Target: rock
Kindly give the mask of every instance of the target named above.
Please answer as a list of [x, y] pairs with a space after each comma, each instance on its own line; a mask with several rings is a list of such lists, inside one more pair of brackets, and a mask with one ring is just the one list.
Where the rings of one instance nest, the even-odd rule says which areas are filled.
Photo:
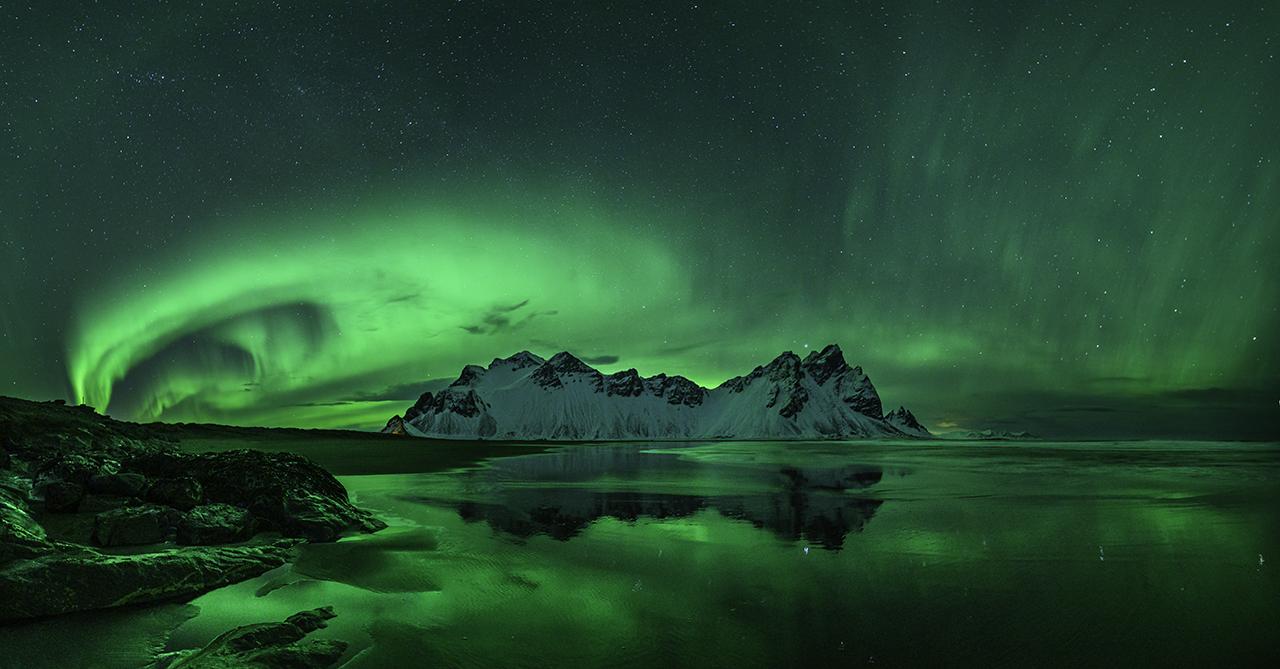
[[327, 620], [336, 617], [335, 613], [332, 606], [324, 606], [313, 610], [300, 612], [288, 617], [285, 622], [294, 624], [307, 633], [314, 631], [321, 628], [327, 627]]
[[51, 549], [44, 528], [29, 515], [25, 502], [5, 488], [0, 488], [0, 565], [16, 558], [31, 558]]
[[146, 493], [146, 499], [152, 502], [163, 504], [182, 510], [188, 510], [200, 504], [204, 498], [204, 492], [200, 481], [190, 476], [177, 476], [157, 480], [148, 487]]
[[64, 452], [55, 455], [38, 468], [36, 478], [38, 482], [55, 481], [66, 481], [84, 485], [95, 475], [102, 473], [114, 464], [101, 459], [93, 458], [85, 454]]
[[246, 510], [223, 503], [216, 503], [196, 507], [183, 515], [177, 529], [177, 540], [179, 544], [190, 545], [208, 545], [241, 542], [250, 538], [254, 532], [254, 519]]
[[87, 490], [92, 493], [106, 495], [129, 497], [141, 497], [147, 488], [147, 480], [143, 475], [135, 473], [110, 473], [94, 475], [87, 482]]
[[0, 470], [0, 493], [7, 493], [20, 500], [27, 500], [31, 495], [31, 484], [30, 480], [21, 476], [10, 470]]
[[204, 648], [169, 665], [168, 669], [323, 669], [335, 666], [347, 649], [346, 642], [330, 639], [303, 641], [306, 635], [327, 625], [324, 621], [335, 616], [330, 606], [298, 613], [279, 623], [259, 623], [236, 628], [217, 637]]
[[135, 503], [135, 499], [130, 497], [109, 495], [87, 494], [81, 499], [78, 509], [81, 513], [99, 513], [105, 511], [131, 506]]
[[178, 521], [178, 513], [171, 508], [149, 504], [100, 512], [95, 518], [92, 541], [101, 546], [124, 546], [162, 543], [172, 532]]
[[306, 458], [294, 454], [236, 450], [195, 456], [188, 469], [201, 480], [207, 501], [238, 506], [246, 509], [270, 528], [292, 537], [303, 537], [313, 541], [334, 541], [345, 531], [374, 532], [386, 525], [349, 503], [346, 489], [329, 473]]
[[296, 541], [282, 540], [271, 544], [221, 547], [191, 547], [133, 555], [108, 555], [88, 548], [56, 551], [31, 559], [13, 561], [0, 569], [0, 623], [79, 611], [186, 598], [253, 577], [281, 565], [289, 559]]
[[44, 484], [41, 488], [45, 503], [46, 510], [53, 512], [72, 512], [76, 511], [84, 495], [84, 488], [81, 484], [69, 481], [55, 480]]

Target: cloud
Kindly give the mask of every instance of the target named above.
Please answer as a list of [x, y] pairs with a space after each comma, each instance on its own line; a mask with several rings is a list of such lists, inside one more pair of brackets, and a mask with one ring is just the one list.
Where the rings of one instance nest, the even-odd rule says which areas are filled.
[[480, 322], [459, 326], [462, 330], [475, 335], [487, 335], [515, 329], [522, 327], [537, 317], [557, 314], [556, 310], [536, 311], [531, 311], [519, 316], [515, 314], [530, 303], [529, 298], [516, 303], [507, 305], [498, 305], [490, 308], [480, 317]]
[[413, 401], [426, 392], [435, 392], [448, 386], [452, 379], [436, 378], [424, 381], [393, 385], [380, 389], [369, 391], [356, 391], [341, 399], [345, 401], [358, 402], [384, 401], [392, 400], [397, 401]]
[[716, 340], [706, 340], [704, 341], [678, 345], [672, 345], [663, 347], [656, 349], [656, 353], [663, 356], [680, 354], [692, 351], [716, 343]]
[[606, 355], [590, 356], [584, 356], [580, 359], [589, 364], [596, 365], [607, 365], [616, 363], [620, 358], [616, 355], [604, 354]]

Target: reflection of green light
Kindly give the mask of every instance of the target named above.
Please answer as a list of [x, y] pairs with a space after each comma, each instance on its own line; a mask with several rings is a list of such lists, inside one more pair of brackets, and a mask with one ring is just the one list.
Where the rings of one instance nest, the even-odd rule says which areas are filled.
[[[1197, 468], [1114, 465], [1048, 443], [1036, 446], [1050, 453], [1004, 455], [1001, 467], [973, 467], [975, 453], [960, 445], [952, 455], [895, 444], [867, 445], [856, 453], [907, 471], [863, 492], [889, 497], [861, 532], [849, 533], [840, 552], [820, 549], [706, 508], [684, 517], [597, 518], [567, 542], [540, 535], [518, 541], [483, 522], [466, 522], [451, 505], [407, 499], [404, 490], [428, 491], [434, 501], [476, 491], [455, 476], [361, 476], [342, 479], [363, 503], [440, 534], [440, 542], [427, 550], [406, 551], [394, 535], [363, 537], [358, 541], [372, 553], [350, 553], [332, 581], [282, 588], [256, 598], [256, 581], [211, 593], [196, 601], [201, 612], [186, 631], [205, 640], [236, 624], [284, 618], [292, 610], [335, 604], [332, 637], [374, 647], [354, 666], [386, 666], [394, 658], [422, 655], [448, 663], [490, 667], [532, 658], [548, 666], [654, 666], [654, 658], [709, 659], [708, 666], [788, 666], [787, 657], [819, 657], [806, 666], [834, 666], [857, 651], [897, 667], [925, 657], [954, 661], [961, 648], [965, 665], [986, 666], [995, 651], [1039, 658], [1078, 648], [1085, 658], [1115, 651], [1138, 663], [1152, 653], [1208, 655], [1238, 643], [1263, 644], [1248, 627], [1231, 624], [1245, 616], [1266, 616], [1273, 608], [1269, 590], [1257, 586], [1267, 577], [1250, 565], [1257, 552], [1274, 550], [1270, 491], [1262, 481], [1240, 488], [1238, 468], [1272, 448], [1232, 462], [1237, 447], [1220, 447], [1222, 471], [1187, 478]], [[771, 468], [814, 463], [809, 448], [762, 444], [700, 447], [688, 455], [742, 469], [741, 452], [764, 447]], [[428, 579], [439, 591], [409, 594], [358, 587], [372, 576], [381, 581]], [[665, 471], [629, 479], [640, 495], [687, 482]], [[1248, 504], [1226, 508], [1200, 503], [1167, 503], [1173, 494], [1203, 500], [1230, 488]], [[1200, 638], [1182, 639], [1187, 624], [1221, 628], [1212, 649]], [[1094, 638], [1122, 640], [1117, 650], [1079, 643], [1081, 624]], [[568, 493], [615, 489], [614, 481], [578, 481]], [[920, 616], [928, 616], [930, 644], [920, 644]], [[1138, 634], [1162, 643], [1137, 645], [1127, 642]], [[817, 456], [824, 464], [839, 465], [835, 451]], [[703, 491], [709, 472], [696, 472], [695, 488]], [[377, 555], [377, 546], [385, 541], [396, 560]], [[531, 481], [508, 481], [509, 490], [525, 490]], [[728, 484], [718, 494], [736, 496], [742, 489]], [[1106, 562], [1097, 560], [1099, 544], [1105, 546]], [[483, 488], [490, 503], [504, 499]]]

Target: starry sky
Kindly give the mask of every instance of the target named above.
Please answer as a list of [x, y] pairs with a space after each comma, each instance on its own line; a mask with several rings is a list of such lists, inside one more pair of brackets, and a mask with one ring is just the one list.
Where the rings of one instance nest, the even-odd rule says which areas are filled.
[[837, 342], [874, 380], [888, 408], [906, 404], [935, 432], [991, 428], [1067, 438], [1277, 438], [1280, 434], [1280, 132], [1280, 7], [1267, 2], [832, 2], [312, 3], [3, 3], [0, 20], [0, 393], [38, 399], [66, 398], [130, 419], [373, 429], [466, 364], [528, 349], [546, 356], [566, 348], [605, 371], [676, 372], [711, 386], [778, 355]]

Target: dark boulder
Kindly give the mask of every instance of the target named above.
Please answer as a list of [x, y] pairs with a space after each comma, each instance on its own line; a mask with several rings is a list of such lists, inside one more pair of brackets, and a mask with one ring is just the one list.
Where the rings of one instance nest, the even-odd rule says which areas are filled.
[[305, 637], [310, 633], [326, 626], [326, 620], [335, 616], [331, 606], [291, 615], [285, 622], [251, 624], [236, 628], [219, 636], [202, 649], [179, 659], [168, 665], [168, 669], [325, 669], [335, 666], [346, 652], [347, 642], [329, 639], [305, 641]]
[[204, 499], [203, 487], [200, 481], [190, 476], [175, 476], [154, 481], [147, 489], [145, 498], [149, 501], [170, 506], [183, 510], [189, 510], [201, 504]]
[[111, 555], [88, 549], [54, 551], [32, 559], [15, 560], [0, 568], [0, 623], [72, 612], [187, 598], [253, 577], [279, 566], [290, 559], [295, 541], [283, 540], [272, 544], [248, 546], [191, 547], [131, 555]]
[[147, 480], [143, 475], [135, 473], [118, 473], [96, 474], [87, 481], [87, 489], [90, 493], [126, 497], [142, 497], [147, 487]]
[[95, 518], [92, 541], [101, 546], [122, 546], [154, 544], [163, 542], [173, 531], [178, 522], [179, 513], [168, 507], [148, 504], [134, 507], [128, 507], [101, 512]]
[[255, 523], [253, 517], [244, 509], [227, 504], [215, 503], [196, 507], [183, 515], [177, 527], [177, 543], [185, 545], [210, 545], [241, 542], [253, 536]]
[[302, 537], [315, 541], [333, 541], [346, 531], [374, 532], [386, 526], [368, 513], [350, 504], [346, 490], [330, 473], [304, 457], [286, 453], [269, 453], [247, 450], [235, 450], [194, 456], [188, 470], [201, 481], [207, 502], [229, 504], [244, 508], [262, 521], [265, 529], [273, 529], [289, 536]]
[[55, 512], [73, 512], [77, 510], [84, 495], [84, 488], [82, 484], [70, 481], [56, 480], [43, 483], [40, 489], [44, 499], [46, 511]]

